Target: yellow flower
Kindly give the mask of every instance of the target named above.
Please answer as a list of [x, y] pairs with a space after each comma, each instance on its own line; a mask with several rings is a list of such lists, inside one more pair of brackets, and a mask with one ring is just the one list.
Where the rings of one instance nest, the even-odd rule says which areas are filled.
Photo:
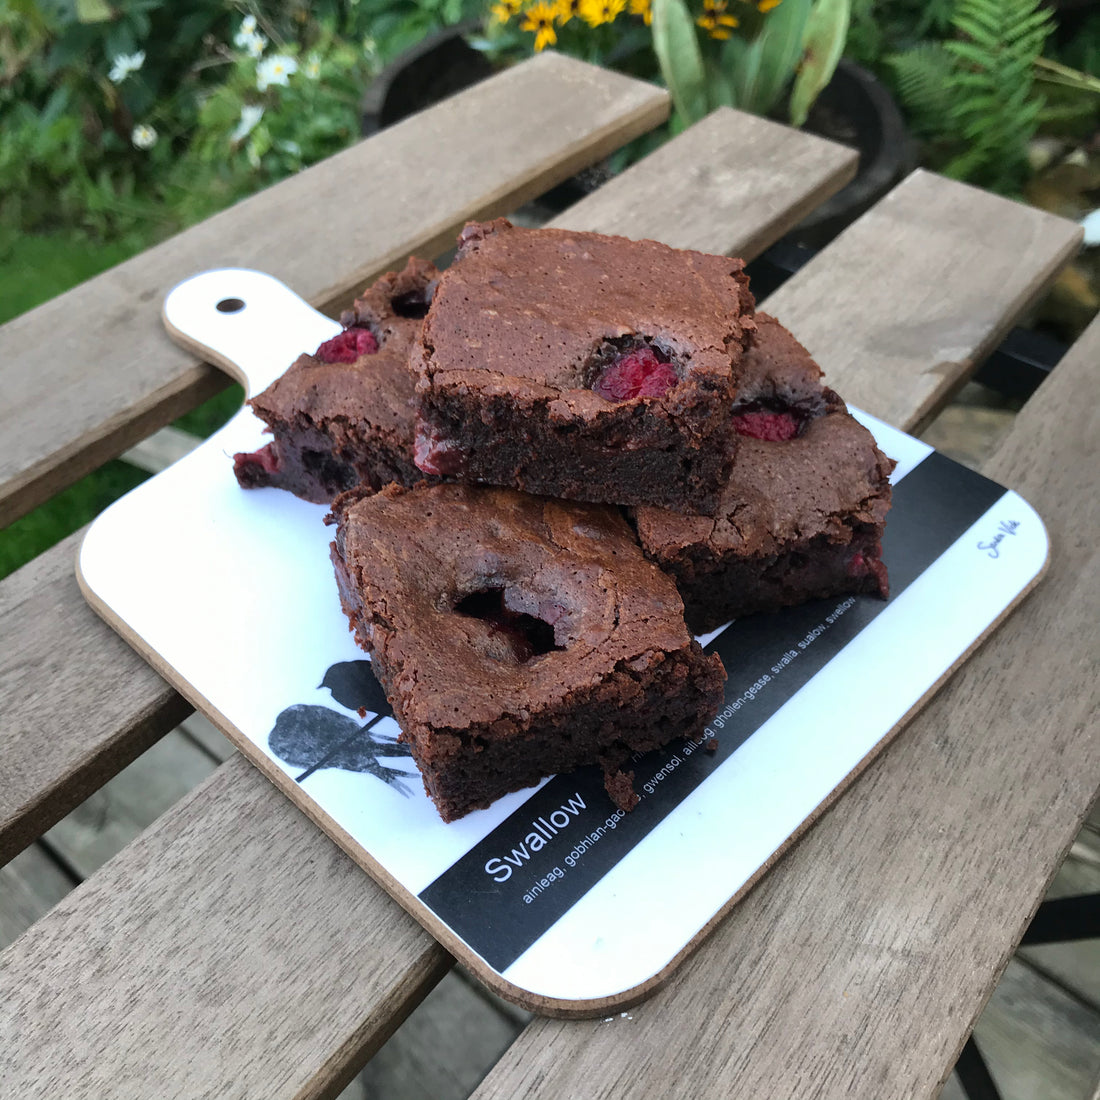
[[521, 5], [520, 0], [498, 0], [498, 2], [493, 4], [490, 10], [492, 16], [495, 21], [501, 24], [505, 24], [515, 15], [519, 12]]
[[757, 4], [758, 11], [763, 14], [765, 14], [777, 7], [778, 7], [782, 0], [760, 0]]
[[557, 39], [554, 27], [554, 19], [556, 12], [555, 6], [545, 0], [538, 0], [525, 13], [524, 20], [521, 24], [521, 30], [535, 33], [535, 40], [534, 47], [537, 52], [542, 50], [545, 46], [555, 44]]
[[726, 0], [704, 0], [704, 14], [696, 20], [697, 25], [706, 31], [711, 38], [718, 40], [728, 40], [732, 35], [732, 28], [739, 26], [739, 20], [725, 11], [727, 5]]
[[572, 18], [580, 16], [581, 0], [558, 0], [555, 8], [557, 21], [559, 26], [565, 26]]
[[643, 17], [644, 24], [648, 26], [652, 24], [652, 13], [651, 0], [629, 0], [629, 10], [632, 15]]
[[627, 0], [580, 0], [580, 15], [590, 26], [595, 27], [605, 23], [613, 22], [617, 16], [625, 9]]

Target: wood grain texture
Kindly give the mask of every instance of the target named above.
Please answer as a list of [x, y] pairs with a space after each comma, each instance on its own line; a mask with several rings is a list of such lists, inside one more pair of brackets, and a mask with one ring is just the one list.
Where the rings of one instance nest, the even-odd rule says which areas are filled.
[[528, 1027], [475, 1094], [478, 1100], [520, 1095], [532, 1099], [583, 1093], [586, 1097], [934, 1096], [1093, 800], [1100, 777], [1096, 624], [1100, 619], [1100, 503], [1096, 495], [1100, 418], [1091, 398], [1100, 337], [1097, 320], [1024, 410], [986, 471], [1030, 500], [1045, 518], [1054, 546], [1047, 578], [900, 737], [652, 1000], [609, 1024], [538, 1020]]
[[[770, 121], [722, 107], [553, 220], [550, 225], [581, 231], [596, 231], [659, 240], [672, 246], [753, 258], [789, 230], [810, 211], [853, 178], [859, 158], [853, 150]], [[670, 177], [678, 180], [674, 189], [669, 187]]]
[[[273, 798], [270, 784], [240, 757], [232, 760], [0, 955], [0, 1074], [6, 1096], [144, 1098], [167, 1094], [194, 1097], [310, 1097], [335, 1095], [451, 964], [443, 950], [283, 797]], [[247, 870], [263, 864], [262, 876]]]
[[0, 695], [0, 864], [6, 862], [186, 717], [192, 708], [86, 605], [74, 576], [74, 555], [84, 532], [78, 532], [3, 581], [0, 593]]
[[797, 335], [824, 368], [826, 379], [849, 402], [908, 432], [915, 432], [934, 415], [996, 345], [1017, 317], [1045, 290], [1079, 245], [1082, 230], [1074, 223], [918, 169], [761, 304]]
[[413, 252], [432, 256], [448, 247], [468, 217], [496, 216], [533, 197], [662, 121], [668, 114], [668, 93], [651, 85], [550, 53], [511, 69], [246, 200], [14, 320], [0, 330], [0, 524], [5, 525], [222, 387], [225, 377], [181, 353], [164, 334], [157, 307], [170, 287], [199, 270], [223, 266], [253, 267], [277, 276], [317, 307], [339, 307], [374, 276]]

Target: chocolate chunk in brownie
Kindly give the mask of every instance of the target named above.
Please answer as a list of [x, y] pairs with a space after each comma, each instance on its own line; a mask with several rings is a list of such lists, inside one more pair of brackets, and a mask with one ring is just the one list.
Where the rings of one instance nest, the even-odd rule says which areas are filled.
[[670, 248], [660, 243], [555, 229], [521, 230], [502, 219], [484, 225], [470, 224], [461, 236], [457, 262], [442, 276], [410, 363], [419, 373], [420, 414], [414, 459], [422, 471], [576, 500], [652, 504], [712, 514], [731, 465], [736, 438], [727, 413], [736, 395], [734, 374], [752, 330], [752, 299], [741, 260]]
[[273, 485], [315, 502], [329, 502], [339, 493], [361, 483], [377, 488], [391, 481], [409, 485], [425, 478], [412, 463], [416, 381], [406, 366], [410, 344], [417, 337], [439, 274], [432, 264], [413, 258], [401, 272], [391, 272], [376, 281], [341, 319], [345, 331], [322, 344], [314, 354], [303, 355], [278, 379], [248, 403], [273, 433], [273, 440], [255, 453], [235, 455], [234, 466], [239, 483], [247, 489]]
[[[338, 525], [332, 552], [342, 604], [359, 643], [368, 650], [431, 797], [446, 822], [550, 775], [608, 759], [619, 764], [635, 751], [650, 750], [681, 736], [699, 734], [721, 704], [724, 674], [719, 658], [705, 655], [684, 624], [681, 602], [671, 581], [643, 556], [627, 523], [615, 508], [541, 498], [503, 489], [447, 483], [406, 490], [392, 484], [375, 495], [353, 490], [334, 501], [332, 521]], [[628, 801], [620, 779], [612, 777], [618, 799]]]
[[879, 451], [870, 433], [851, 416], [841, 398], [821, 384], [821, 371], [804, 347], [773, 318], [758, 313], [755, 343], [743, 361], [732, 419], [741, 437], [737, 460], [714, 517], [687, 516], [655, 508], [638, 508], [633, 515], [644, 552], [672, 576], [684, 601], [688, 625], [699, 634], [737, 617], [842, 593], [866, 593], [886, 597], [889, 589], [880, 543], [891, 498], [889, 479], [894, 463]]

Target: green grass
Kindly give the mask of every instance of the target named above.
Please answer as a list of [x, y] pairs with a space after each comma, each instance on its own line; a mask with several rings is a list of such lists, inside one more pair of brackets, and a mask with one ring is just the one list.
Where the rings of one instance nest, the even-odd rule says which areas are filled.
[[[137, 246], [118, 243], [95, 245], [83, 239], [60, 235], [22, 236], [0, 242], [0, 324], [7, 321], [131, 256]], [[0, 531], [0, 578], [5, 577], [96, 517], [105, 507], [148, 478], [148, 473], [116, 459], [87, 476], [40, 507]], [[239, 410], [245, 396], [239, 385], [233, 385], [176, 421], [174, 426], [204, 438], [219, 428]]]
[[111, 503], [142, 482], [150, 475], [122, 461], [114, 460], [77, 482], [41, 506], [15, 522], [0, 532], [0, 578], [4, 577], [86, 524]]
[[128, 258], [138, 249], [138, 245], [118, 243], [96, 244], [71, 235], [56, 234], [52, 235], [12, 235], [0, 240], [0, 324], [5, 322]]
[[233, 383], [226, 390], [210, 399], [192, 411], [182, 416], [174, 422], [174, 426], [193, 435], [205, 438], [221, 427], [239, 411], [244, 401], [244, 391], [242, 387]]

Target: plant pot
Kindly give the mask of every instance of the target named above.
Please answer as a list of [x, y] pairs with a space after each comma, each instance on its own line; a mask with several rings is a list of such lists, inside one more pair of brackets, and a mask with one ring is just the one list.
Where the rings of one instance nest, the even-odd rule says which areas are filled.
[[361, 132], [365, 138], [494, 74], [494, 66], [484, 54], [468, 45], [464, 36], [480, 29], [477, 22], [457, 25], [428, 36], [415, 46], [399, 55], [382, 70], [368, 88], [361, 102]]
[[840, 62], [831, 81], [815, 102], [805, 126], [806, 130], [857, 149], [860, 157], [856, 176], [850, 183], [818, 207], [791, 231], [789, 238], [813, 248], [821, 248], [883, 196], [916, 166], [916, 147], [906, 128], [898, 107], [888, 90], [869, 71], [845, 59]]
[[[496, 72], [495, 66], [483, 53], [467, 44], [466, 35], [482, 33], [482, 25], [475, 21], [448, 28], [427, 37], [422, 42], [397, 56], [379, 74], [368, 88], [361, 102], [362, 119], [360, 132], [366, 137], [479, 82]], [[551, 212], [561, 212], [606, 182], [612, 176], [605, 162], [584, 169], [539, 197], [538, 205]]]

